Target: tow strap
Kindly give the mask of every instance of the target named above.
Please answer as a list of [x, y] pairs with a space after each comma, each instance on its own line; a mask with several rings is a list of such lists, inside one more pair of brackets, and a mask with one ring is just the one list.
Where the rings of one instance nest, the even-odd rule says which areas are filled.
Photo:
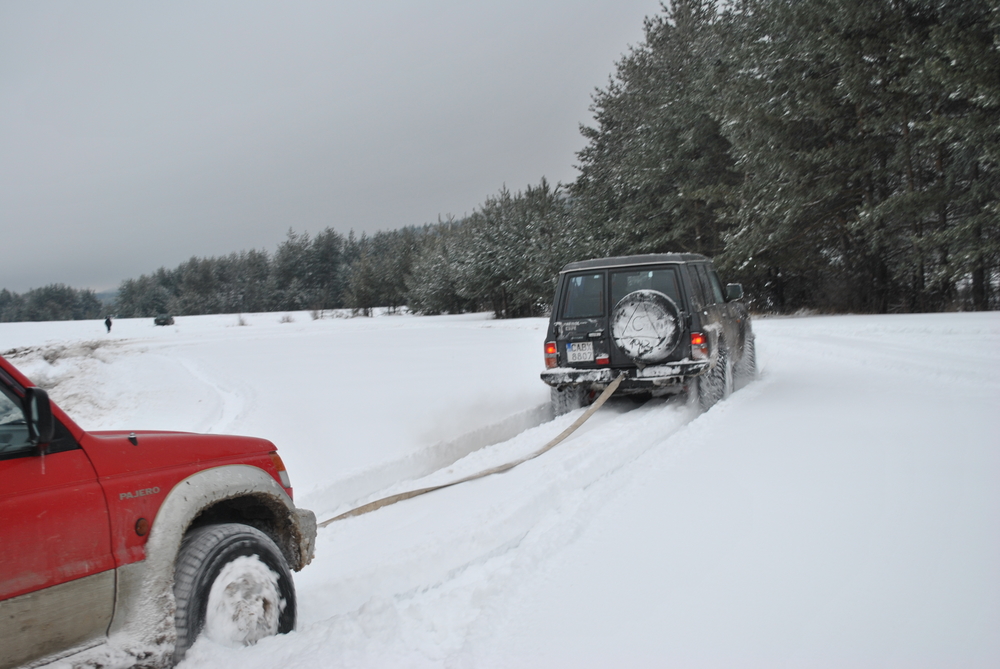
[[512, 462], [501, 465], [446, 483], [396, 494], [366, 504], [319, 523], [316, 527], [323, 528], [339, 520], [365, 514], [396, 503], [435, 491], [495, 474], [505, 472], [523, 463], [536, 458], [553, 448], [568, 437], [587, 421], [609, 398], [616, 390], [625, 376], [624, 371], [610, 384], [594, 402], [575, 422], [537, 451]]

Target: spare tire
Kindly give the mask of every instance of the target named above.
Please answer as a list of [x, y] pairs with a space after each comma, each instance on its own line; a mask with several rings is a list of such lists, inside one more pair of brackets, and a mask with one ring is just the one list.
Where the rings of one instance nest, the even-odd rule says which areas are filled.
[[674, 350], [678, 344], [681, 336], [680, 317], [678, 307], [671, 298], [659, 291], [644, 289], [632, 292], [623, 297], [614, 308], [611, 315], [611, 334], [616, 345], [623, 353], [635, 362], [646, 364], [654, 364], [665, 360]]

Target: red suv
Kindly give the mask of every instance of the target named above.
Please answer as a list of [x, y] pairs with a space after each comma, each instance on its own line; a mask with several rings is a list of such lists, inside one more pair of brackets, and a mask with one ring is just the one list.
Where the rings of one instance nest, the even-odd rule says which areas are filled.
[[71, 655], [100, 645], [146, 666], [167, 666], [181, 658], [200, 632], [226, 644], [249, 644], [264, 636], [293, 630], [296, 614], [295, 592], [290, 570], [300, 570], [312, 560], [316, 529], [314, 513], [294, 506], [288, 475], [273, 443], [257, 438], [168, 432], [85, 432], [4, 358], [0, 359], [0, 669]]

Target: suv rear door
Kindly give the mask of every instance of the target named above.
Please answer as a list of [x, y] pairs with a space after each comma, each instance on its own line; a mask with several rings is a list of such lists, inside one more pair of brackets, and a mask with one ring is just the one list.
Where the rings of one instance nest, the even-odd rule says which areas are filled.
[[[613, 309], [623, 297], [637, 290], [654, 290], [664, 294], [674, 302], [678, 309], [680, 320], [677, 326], [686, 329], [686, 306], [682, 296], [680, 280], [677, 274], [677, 265], [670, 264], [657, 266], [627, 267], [609, 270], [610, 296], [609, 308]], [[635, 362], [616, 346], [612, 338], [611, 343], [611, 366], [635, 366]], [[683, 334], [680, 339], [681, 343], [666, 360], [675, 360], [683, 357], [688, 353], [684, 345], [687, 335]]]
[[608, 335], [606, 327], [607, 317], [606, 272], [602, 270], [567, 274], [562, 281], [562, 291], [558, 298], [555, 336], [559, 353], [560, 364], [567, 367], [595, 368], [597, 357], [608, 354]]

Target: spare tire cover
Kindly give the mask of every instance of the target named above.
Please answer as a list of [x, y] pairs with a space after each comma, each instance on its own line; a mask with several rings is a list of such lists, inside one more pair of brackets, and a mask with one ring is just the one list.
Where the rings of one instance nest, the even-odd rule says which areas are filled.
[[645, 289], [635, 291], [624, 296], [613, 309], [611, 317], [611, 333], [615, 343], [622, 352], [634, 361], [648, 364], [661, 362], [676, 348], [681, 334], [679, 311], [673, 300], [661, 292]]

